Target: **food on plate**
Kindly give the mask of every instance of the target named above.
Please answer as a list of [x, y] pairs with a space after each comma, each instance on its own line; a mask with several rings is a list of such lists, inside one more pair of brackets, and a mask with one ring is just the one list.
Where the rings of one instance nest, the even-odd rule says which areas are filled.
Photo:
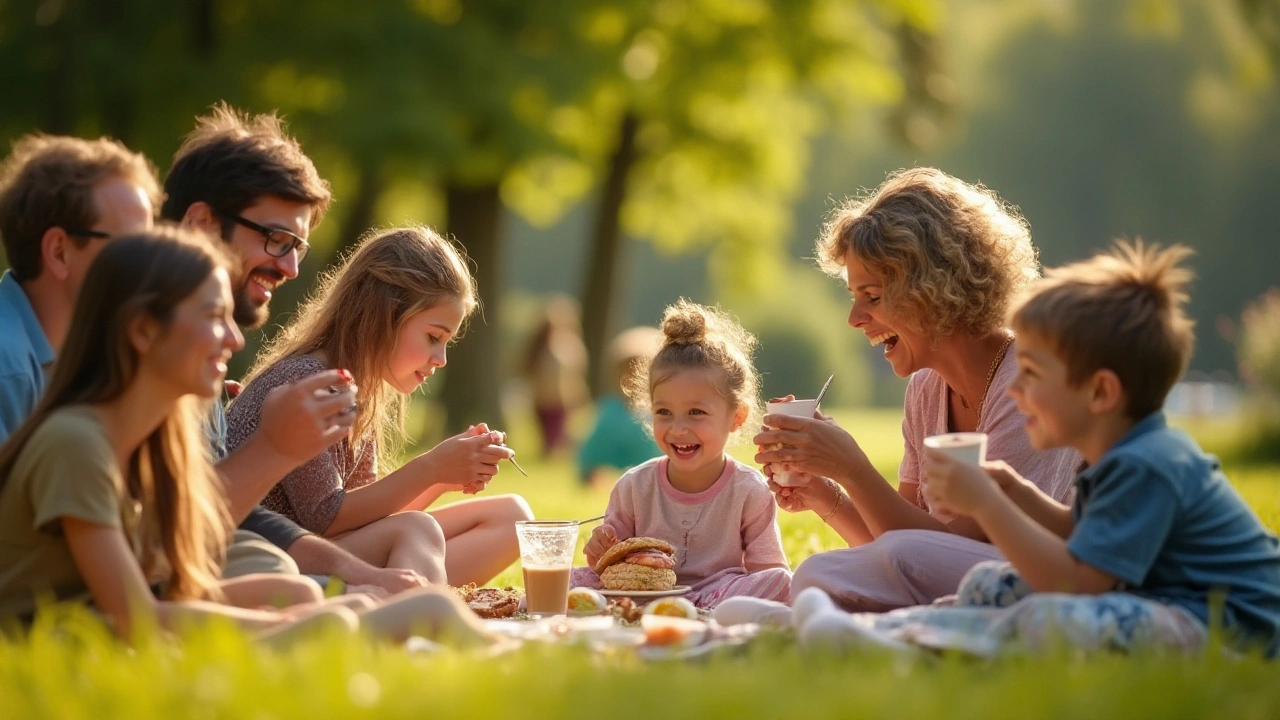
[[707, 625], [701, 621], [679, 617], [661, 615], [647, 614], [642, 617], [641, 623], [645, 636], [645, 645], [651, 647], [686, 648], [695, 646], [702, 642], [707, 632]]
[[608, 549], [597, 562], [595, 568], [605, 589], [630, 591], [661, 591], [674, 589], [676, 583], [674, 547], [663, 540], [647, 537], [636, 537], [616, 543]]
[[699, 619], [698, 609], [692, 602], [682, 597], [667, 597], [652, 601], [644, 608], [644, 615], [661, 615], [675, 617], [681, 617], [695, 620]]
[[512, 587], [500, 588], [478, 588], [473, 584], [454, 589], [477, 616], [486, 619], [496, 619], [513, 617], [518, 612], [523, 595], [521, 591]]
[[624, 598], [613, 598], [609, 600], [608, 609], [610, 614], [615, 620], [624, 625], [632, 626], [640, 622], [642, 615], [642, 608], [635, 603], [632, 599], [623, 597]]
[[568, 615], [581, 616], [598, 615], [604, 613], [608, 607], [608, 603], [605, 597], [595, 590], [584, 587], [575, 587], [568, 592]]

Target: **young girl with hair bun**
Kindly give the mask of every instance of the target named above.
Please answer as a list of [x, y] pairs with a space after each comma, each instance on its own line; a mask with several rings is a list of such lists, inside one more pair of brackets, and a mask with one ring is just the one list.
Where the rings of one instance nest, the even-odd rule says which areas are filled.
[[[609, 547], [636, 536], [663, 539], [675, 548], [674, 567], [678, 584], [692, 586], [686, 597], [699, 607], [712, 608], [728, 597], [747, 596], [789, 602], [791, 573], [781, 542], [773, 499], [762, 473], [728, 456], [725, 446], [743, 427], [754, 426], [760, 415], [759, 378], [751, 359], [757, 340], [724, 312], [683, 300], [666, 309], [662, 323], [663, 343], [651, 360], [634, 375], [626, 391], [631, 401], [649, 410], [653, 435], [663, 455], [631, 469], [619, 479], [611, 494], [604, 522], [594, 530], [583, 551], [592, 568]], [[600, 578], [590, 567], [573, 570], [573, 585], [600, 588]]]

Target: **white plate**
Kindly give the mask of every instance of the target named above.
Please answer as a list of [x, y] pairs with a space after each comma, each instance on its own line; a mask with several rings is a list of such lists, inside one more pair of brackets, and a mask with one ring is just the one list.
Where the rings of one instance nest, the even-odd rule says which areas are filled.
[[609, 597], [626, 597], [644, 599], [658, 598], [662, 597], [683, 595], [687, 593], [691, 590], [691, 586], [682, 585], [678, 585], [670, 590], [618, 590], [602, 589], [598, 590], [599, 594]]

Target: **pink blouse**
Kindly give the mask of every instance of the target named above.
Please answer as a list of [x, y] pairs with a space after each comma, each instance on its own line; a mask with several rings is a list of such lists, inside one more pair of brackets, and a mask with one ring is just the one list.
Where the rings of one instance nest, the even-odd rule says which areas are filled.
[[[1081, 456], [1071, 447], [1041, 451], [1035, 450], [1025, 432], [1026, 419], [1007, 392], [1017, 373], [1016, 341], [1007, 351], [991, 382], [977, 430], [988, 434], [987, 459], [1004, 461], [1054, 499], [1069, 505], [1074, 494], [1074, 478], [1082, 462]], [[913, 374], [908, 383], [904, 405], [903, 433], [905, 450], [899, 471], [899, 484], [917, 484], [916, 504], [944, 523], [954, 519], [954, 515], [929, 507], [923, 493], [924, 461], [923, 438], [948, 432], [948, 388], [940, 374], [925, 368]]]

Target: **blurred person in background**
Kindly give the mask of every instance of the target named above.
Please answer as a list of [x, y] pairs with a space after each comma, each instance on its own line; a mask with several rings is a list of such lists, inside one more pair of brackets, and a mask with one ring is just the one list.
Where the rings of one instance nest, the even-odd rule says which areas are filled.
[[626, 470], [649, 460], [660, 452], [643, 420], [629, 405], [623, 396], [623, 390], [630, 376], [637, 371], [643, 361], [653, 356], [663, 340], [662, 332], [655, 327], [641, 326], [626, 330], [613, 339], [607, 349], [606, 363], [614, 379], [612, 391], [597, 400], [595, 422], [589, 434], [578, 450], [577, 459], [579, 478], [585, 484], [592, 483], [607, 468]]
[[542, 319], [527, 347], [522, 371], [529, 384], [534, 410], [542, 438], [542, 457], [548, 457], [567, 444], [566, 424], [571, 412], [585, 404], [588, 397], [586, 378], [588, 363], [587, 351], [583, 340], [579, 309], [571, 298], [555, 295], [546, 302]]

